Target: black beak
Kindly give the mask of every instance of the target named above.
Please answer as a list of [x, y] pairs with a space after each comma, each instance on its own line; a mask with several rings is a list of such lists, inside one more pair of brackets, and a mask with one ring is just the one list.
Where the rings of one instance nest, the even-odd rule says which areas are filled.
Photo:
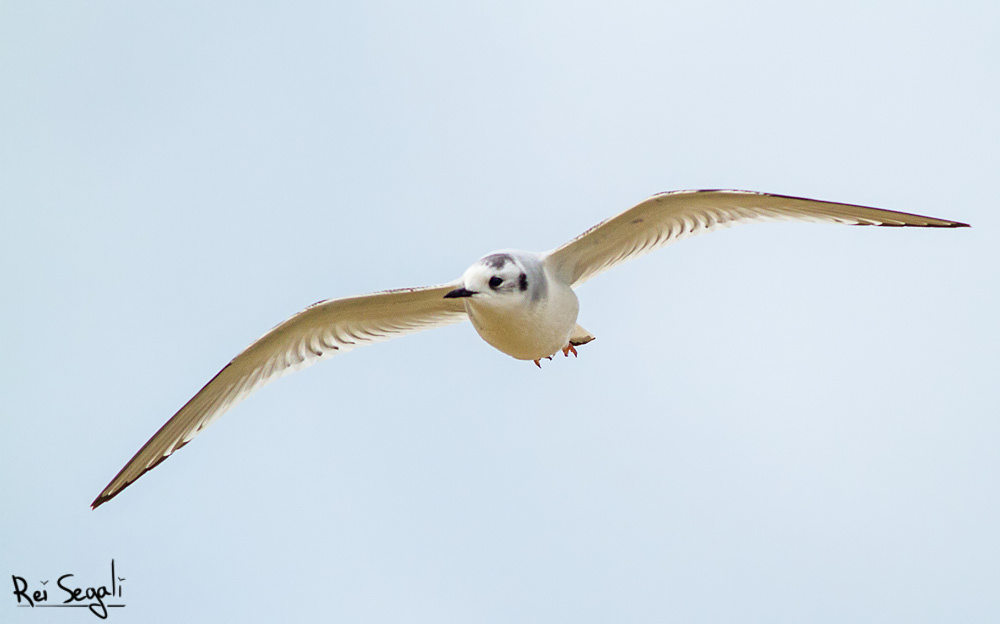
[[468, 290], [463, 287], [451, 291], [444, 295], [444, 298], [459, 298], [470, 297], [477, 293], [473, 291]]

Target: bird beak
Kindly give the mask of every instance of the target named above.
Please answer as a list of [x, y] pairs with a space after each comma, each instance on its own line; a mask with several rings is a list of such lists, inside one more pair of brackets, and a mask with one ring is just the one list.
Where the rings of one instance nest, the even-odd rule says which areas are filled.
[[444, 298], [459, 298], [470, 297], [478, 293], [468, 290], [463, 287], [451, 291], [444, 295]]

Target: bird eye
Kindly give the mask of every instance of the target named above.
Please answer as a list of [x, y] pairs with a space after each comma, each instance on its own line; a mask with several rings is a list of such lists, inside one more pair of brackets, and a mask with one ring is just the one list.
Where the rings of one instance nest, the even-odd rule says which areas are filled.
[[503, 283], [503, 279], [497, 276], [492, 276], [488, 283], [491, 289], [495, 289], [499, 287]]

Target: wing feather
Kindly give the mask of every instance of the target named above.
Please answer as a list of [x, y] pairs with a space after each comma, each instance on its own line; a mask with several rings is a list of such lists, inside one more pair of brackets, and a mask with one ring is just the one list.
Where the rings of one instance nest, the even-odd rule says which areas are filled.
[[546, 255], [546, 267], [561, 279], [575, 287], [611, 267], [687, 237], [743, 223], [772, 220], [789, 220], [861, 225], [931, 227], [969, 227], [959, 222], [868, 207], [747, 191], [729, 190], [688, 190], [658, 194], [588, 230], [573, 240]]
[[165, 424], [135, 455], [92, 503], [93, 509], [106, 502], [188, 442], [212, 422], [255, 390], [279, 377], [310, 365], [331, 355], [347, 352], [354, 348], [408, 333], [461, 321], [467, 318], [463, 304], [460, 300], [443, 298], [456, 284], [425, 288], [392, 290], [361, 296], [319, 302], [307, 308], [273, 328], [232, 360]]

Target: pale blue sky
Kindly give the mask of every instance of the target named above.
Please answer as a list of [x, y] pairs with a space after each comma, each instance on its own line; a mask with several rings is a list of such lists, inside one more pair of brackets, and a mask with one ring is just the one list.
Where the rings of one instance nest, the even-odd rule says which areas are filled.
[[[546, 622], [994, 622], [1000, 619], [1000, 417], [1000, 294], [996, 178], [1000, 168], [1000, 8], [993, 2], [706, 3], [395, 3], [39, 2], [5, 1], [0, 9], [0, 319], [0, 493], [0, 573], [41, 580], [69, 572], [103, 583], [111, 557], [128, 583], [117, 621]], [[228, 360], [267, 329], [315, 300], [455, 279], [474, 259], [496, 248], [549, 249], [656, 191], [722, 186], [865, 204], [967, 221], [973, 229], [928, 231], [782, 224], [742, 227], [686, 241], [612, 271], [581, 288], [581, 322], [599, 340], [538, 370], [491, 349], [465, 324], [354, 351], [267, 386], [109, 504], [93, 512], [87, 505], [140, 446]], [[87, 622], [89, 614], [16, 608], [9, 587], [0, 600], [0, 622]]]

